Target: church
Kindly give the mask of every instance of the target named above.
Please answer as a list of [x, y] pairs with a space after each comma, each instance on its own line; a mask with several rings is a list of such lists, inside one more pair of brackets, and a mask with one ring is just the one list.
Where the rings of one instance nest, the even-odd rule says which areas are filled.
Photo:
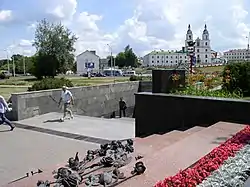
[[[210, 42], [209, 33], [207, 29], [207, 25], [205, 24], [201, 39], [198, 37], [195, 41], [195, 51], [196, 63], [199, 64], [211, 64], [212, 60], [212, 55], [213, 51], [211, 49]], [[188, 43], [189, 41], [193, 41], [193, 35], [190, 24], [189, 23], [188, 28], [186, 35], [185, 46], [185, 47], [187, 51]]]

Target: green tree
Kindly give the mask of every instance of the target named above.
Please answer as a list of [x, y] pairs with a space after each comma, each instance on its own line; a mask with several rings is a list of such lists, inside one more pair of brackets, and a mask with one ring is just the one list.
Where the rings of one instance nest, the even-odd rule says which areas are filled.
[[137, 67], [138, 65], [138, 59], [135, 53], [134, 53], [132, 48], [128, 45], [127, 45], [124, 50], [124, 51], [117, 54], [116, 59], [116, 65], [118, 65], [120, 67], [129, 67], [129, 66], [133, 67]]
[[[113, 55], [112, 58], [110, 54], [107, 58], [108, 62], [108, 66], [111, 67], [111, 57], [112, 59], [112, 64], [113, 62], [112, 66], [114, 64], [115, 58]], [[116, 65], [116, 64], [115, 63], [115, 65]]]
[[35, 36], [35, 40], [33, 45], [36, 47], [37, 52], [34, 65], [34, 70], [33, 72], [35, 76], [39, 78], [46, 77], [53, 77], [60, 73], [66, 73], [67, 70], [71, 70], [74, 65], [74, 54], [73, 54], [75, 50], [74, 45], [77, 39], [76, 37], [70, 30], [60, 23], [59, 24], [51, 23], [44, 19], [38, 25], [36, 29]]
[[125, 67], [126, 65], [126, 60], [127, 60], [124, 52], [121, 52], [117, 54], [115, 64], [120, 67]]

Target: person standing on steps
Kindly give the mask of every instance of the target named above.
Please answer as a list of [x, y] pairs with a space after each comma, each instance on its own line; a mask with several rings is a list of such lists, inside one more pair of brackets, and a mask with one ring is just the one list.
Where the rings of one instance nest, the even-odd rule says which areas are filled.
[[64, 87], [63, 85], [62, 90], [61, 98], [60, 98], [58, 106], [60, 106], [60, 105], [63, 100], [63, 112], [64, 114], [62, 119], [61, 117], [61, 121], [65, 121], [64, 120], [68, 112], [70, 114], [70, 118], [73, 119], [73, 114], [70, 108], [71, 103], [73, 106], [74, 104], [73, 96], [72, 94], [65, 85]]
[[10, 111], [10, 110], [7, 103], [6, 102], [3, 96], [0, 95], [0, 120], [1, 118], [0, 125], [1, 125], [5, 123], [10, 126], [11, 130], [12, 131], [13, 131], [15, 127], [8, 119], [5, 115], [6, 111]]
[[125, 116], [126, 118], [126, 110], [127, 108], [126, 103], [121, 96], [119, 103], [119, 110], [120, 118], [122, 118], [122, 113], [124, 118]]

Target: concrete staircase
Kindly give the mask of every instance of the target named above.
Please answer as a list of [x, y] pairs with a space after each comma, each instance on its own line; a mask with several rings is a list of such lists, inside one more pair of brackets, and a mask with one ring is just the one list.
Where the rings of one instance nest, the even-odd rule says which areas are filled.
[[[210, 151], [245, 127], [244, 125], [223, 122], [219, 122], [207, 128], [204, 127], [196, 126], [185, 131], [181, 131], [175, 130], [162, 135], [155, 134], [144, 138], [135, 138], [135, 156], [140, 155], [145, 157], [141, 159], [147, 168], [146, 172], [142, 175], [130, 179], [125, 182], [118, 185], [120, 187], [139, 187], [141, 186], [152, 187], [157, 181], [162, 180], [166, 177], [176, 174], [180, 169], [184, 169], [188, 167], [210, 152]], [[23, 187], [34, 186], [38, 180], [54, 180], [51, 171], [60, 167], [64, 164], [58, 165], [47, 169], [43, 173], [32, 176], [7, 186]], [[131, 163], [119, 169], [126, 174], [128, 177], [136, 161], [132, 161]], [[120, 120], [126, 120], [125, 118]]]

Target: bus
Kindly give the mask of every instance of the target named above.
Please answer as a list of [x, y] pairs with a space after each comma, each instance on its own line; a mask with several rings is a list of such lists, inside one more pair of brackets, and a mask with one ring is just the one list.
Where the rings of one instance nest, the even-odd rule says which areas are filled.
[[121, 70], [117, 69], [105, 69], [107, 70], [103, 70], [103, 74], [106, 76], [123, 76], [123, 74]]

